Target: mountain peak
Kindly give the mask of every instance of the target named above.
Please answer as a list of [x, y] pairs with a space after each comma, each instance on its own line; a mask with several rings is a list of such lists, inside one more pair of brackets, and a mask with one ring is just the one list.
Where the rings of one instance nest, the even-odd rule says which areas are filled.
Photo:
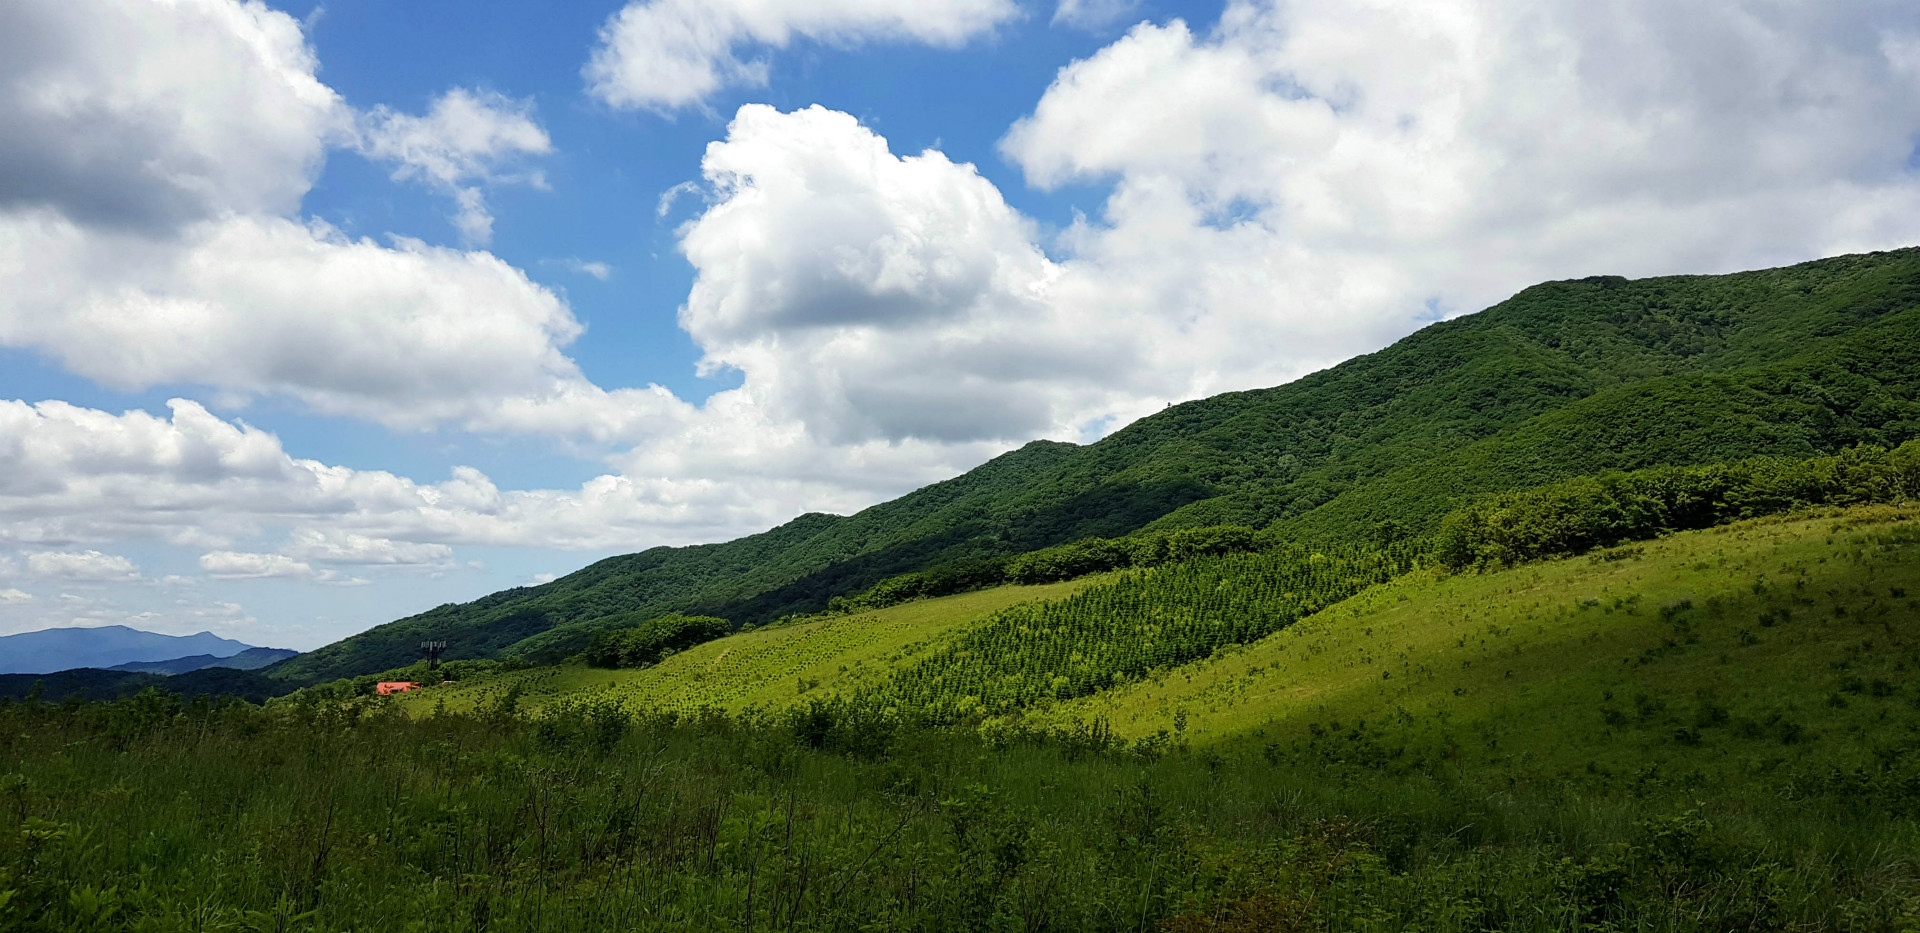
[[0, 637], [0, 674], [38, 674], [78, 668], [108, 668], [132, 662], [153, 662], [198, 655], [228, 658], [255, 647], [205, 631], [189, 636], [175, 636], [138, 630], [120, 624], [94, 627], [60, 627]]

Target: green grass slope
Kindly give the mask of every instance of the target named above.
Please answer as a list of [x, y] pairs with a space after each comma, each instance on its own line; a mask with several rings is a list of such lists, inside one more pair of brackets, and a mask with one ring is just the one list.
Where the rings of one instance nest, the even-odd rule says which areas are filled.
[[1091, 535], [1115, 536], [1147, 525], [1278, 524], [1307, 536], [1357, 536], [1388, 520], [1415, 527], [1455, 506], [1462, 495], [1530, 485], [1604, 468], [1715, 461], [1755, 454], [1806, 455], [1869, 439], [1892, 445], [1916, 436], [1920, 373], [1910, 356], [1920, 339], [1920, 250], [1901, 250], [1733, 275], [1628, 280], [1607, 277], [1535, 286], [1484, 312], [1428, 327], [1388, 348], [1280, 387], [1193, 401], [1143, 419], [1090, 446], [1032, 443], [965, 475], [847, 517], [809, 515], [761, 535], [717, 545], [651, 551], [610, 559], [544, 586], [516, 589], [394, 622], [274, 667], [271, 675], [303, 684], [406, 664], [423, 637], [450, 641], [453, 657], [561, 656], [583, 647], [597, 623], [619, 613], [680, 611], [751, 623], [823, 608], [828, 597], [860, 590], [882, 578], [952, 560], [1014, 554]]
[[[1517, 780], [1591, 781], [1613, 788], [1623, 781], [1842, 780], [1882, 770], [1883, 759], [1920, 741], [1920, 578], [1920, 506], [1861, 506], [1761, 519], [1490, 573], [1416, 572], [1330, 607], [1256, 643], [1223, 647], [1210, 659], [1168, 668], [1078, 699], [1041, 701], [981, 727], [990, 734], [1016, 728], [1075, 731], [1097, 720], [1122, 739], [1323, 758], [1365, 768], [1506, 775]], [[421, 692], [393, 701], [411, 714], [488, 708], [516, 689], [521, 710], [616, 707], [628, 713], [781, 712], [821, 699], [892, 702], [890, 685], [1016, 606], [1042, 607], [1119, 578], [1109, 575], [1038, 587], [1005, 587], [735, 635], [691, 649], [649, 669], [620, 671], [554, 665]]]
[[[964, 525], [964, 518], [1069, 455], [1074, 445], [1036, 441], [950, 481], [936, 484], [851, 517], [810, 513], [764, 533], [726, 543], [679, 548], [658, 548], [603, 560], [551, 583], [502, 591], [466, 604], [447, 604], [329, 645], [272, 668], [272, 675], [306, 684], [403, 666], [417, 657], [417, 643], [429, 636], [450, 642], [448, 658], [491, 658], [564, 622], [585, 622], [635, 612], [692, 610], [697, 605], [730, 605], [750, 599], [798, 575], [788, 567], [797, 554], [817, 554], [846, 568], [859, 563], [848, 559], [862, 550], [888, 552], [885, 541], [874, 546], [870, 539], [913, 534], [919, 527], [949, 528]], [[560, 645], [567, 653], [585, 647], [584, 637]], [[763, 622], [772, 619], [736, 617], [735, 622]], [[921, 535], [930, 547], [937, 535]], [[913, 557], [901, 557], [905, 566], [916, 564]]]
[[1740, 777], [1803, 761], [1848, 774], [1920, 739], [1920, 507], [1871, 506], [1737, 523], [1580, 557], [1483, 574], [1417, 573], [1331, 608], [1254, 644], [1033, 714], [1032, 721], [1055, 725], [1103, 719], [1122, 737], [1165, 732], [1197, 744], [1274, 743], [1387, 766], [1396, 761], [1442, 760], [1526, 777], [1705, 771]]
[[700, 645], [643, 669], [611, 670], [569, 664], [502, 673], [469, 682], [440, 686], [394, 698], [395, 705], [417, 716], [439, 707], [456, 712], [496, 705], [509, 691], [518, 690], [520, 708], [535, 712], [556, 703], [581, 702], [617, 705], [636, 715], [664, 710], [685, 713], [714, 708], [737, 714], [753, 709], [775, 711], [815, 698], [854, 693], [953, 634], [966, 630], [998, 611], [1025, 602], [1062, 598], [1098, 579], [1091, 577], [1041, 586], [1009, 586], [904, 604], [868, 613], [827, 618], [740, 633]]

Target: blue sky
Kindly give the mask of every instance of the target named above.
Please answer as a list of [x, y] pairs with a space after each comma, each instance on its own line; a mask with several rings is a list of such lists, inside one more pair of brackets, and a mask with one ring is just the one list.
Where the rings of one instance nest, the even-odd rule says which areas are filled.
[[1547, 278], [1729, 271], [1920, 242], [1920, 12], [1880, 0], [1742, 5], [1495, 0], [1186, 3], [1028, 0], [641, 0], [588, 4], [28, 0], [0, 13], [0, 247], [0, 527], [0, 632], [111, 622], [306, 649], [405, 614], [570, 571], [606, 554], [737, 537], [812, 510], [848, 512], [951, 475], [1038, 436], [1084, 442], [1170, 402], [1287, 381]]
[[[542, 162], [551, 190], [506, 187], [491, 199], [500, 222], [490, 249], [545, 284], [565, 291], [572, 309], [593, 335], [572, 353], [593, 380], [606, 388], [659, 383], [692, 402], [739, 383], [738, 374], [696, 375], [699, 349], [674, 320], [693, 280], [693, 270], [678, 253], [674, 230], [701, 207], [697, 194], [680, 198], [665, 216], [654, 216], [659, 197], [677, 186], [700, 182], [699, 158], [743, 103], [767, 103], [785, 111], [817, 104], [855, 115], [904, 155], [932, 147], [977, 167], [1017, 209], [1044, 225], [1063, 228], [1079, 213], [1098, 212], [1108, 185], [1092, 182], [1051, 191], [1030, 187], [995, 148], [1007, 128], [1028, 112], [1061, 66], [1099, 50], [1135, 21], [1180, 18], [1201, 29], [1218, 20], [1222, 3], [1141, 2], [1107, 21], [1081, 28], [1051, 22], [1051, 9], [1032, 8], [964, 46], [945, 50], [892, 41], [849, 49], [805, 39], [773, 56], [767, 85], [725, 89], [700, 107], [673, 113], [615, 111], [585, 94], [580, 73], [585, 48], [619, 3], [546, 6], [504, 2], [394, 4], [327, 2], [282, 7], [311, 23], [309, 37], [323, 64], [322, 77], [351, 102], [421, 112], [450, 86], [480, 87], [532, 102], [557, 152]], [[372, 160], [344, 154], [330, 159], [305, 203], [307, 211], [350, 231], [376, 236], [391, 232], [439, 242], [452, 236], [444, 200], [423, 189], [388, 182], [389, 168]], [[542, 458], [522, 466], [512, 446], [484, 445], [474, 452], [505, 470], [529, 469], [524, 483], [578, 482], [592, 474]], [[567, 260], [605, 263], [612, 272], [606, 281], [566, 268]], [[358, 446], [386, 444], [349, 432], [338, 456], [351, 457]]]
[[[589, 377], [607, 388], [659, 383], [692, 402], [739, 383], [738, 373], [695, 374], [699, 350], [674, 321], [694, 274], [677, 250], [674, 228], [699, 210], [698, 194], [686, 196], [665, 217], [654, 214], [660, 197], [674, 187], [700, 181], [700, 156], [741, 103], [766, 102], [786, 110], [818, 103], [856, 115], [904, 153], [939, 147], [956, 160], [972, 162], [1023, 212], [1046, 225], [1066, 226], [1078, 212], [1098, 211], [1106, 185], [1089, 183], [1051, 192], [1027, 186], [994, 147], [1008, 126], [1026, 113], [1060, 67], [1111, 42], [1133, 18], [1183, 18], [1199, 27], [1218, 19], [1220, 3], [1138, 3], [1127, 16], [1084, 28], [1053, 24], [1047, 10], [1033, 10], [960, 49], [932, 49], [898, 42], [850, 50], [804, 40], [776, 57], [768, 86], [729, 89], [700, 108], [670, 114], [616, 111], [586, 96], [579, 71], [594, 34], [622, 4], [431, 3], [326, 2], [275, 5], [303, 22], [321, 64], [320, 77], [352, 103], [421, 113], [451, 86], [485, 88], [532, 104], [556, 151], [541, 163], [550, 189], [506, 186], [489, 197], [498, 221], [490, 249], [548, 287], [561, 290], [592, 336], [571, 348]], [[443, 471], [450, 455], [515, 486], [576, 484], [599, 473], [595, 462], [553, 457], [503, 438], [441, 432], [368, 431], [360, 424], [306, 416], [301, 406], [262, 401], [250, 406], [248, 419], [271, 427], [303, 455], [350, 466], [430, 475]], [[444, 197], [419, 186], [393, 183], [390, 166], [349, 151], [331, 155], [303, 202], [304, 212], [359, 236], [405, 235], [433, 242], [458, 242]], [[73, 377], [27, 352], [8, 354], [9, 394], [28, 399], [57, 398], [103, 408], [138, 407], [161, 412], [180, 385], [128, 393]], [[606, 281], [569, 267], [569, 261], [605, 263]]]

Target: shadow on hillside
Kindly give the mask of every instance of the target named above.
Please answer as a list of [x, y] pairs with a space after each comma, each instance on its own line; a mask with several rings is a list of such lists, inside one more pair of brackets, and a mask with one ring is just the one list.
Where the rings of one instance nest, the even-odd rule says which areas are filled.
[[865, 553], [814, 572], [782, 586], [744, 598], [700, 601], [685, 612], [717, 616], [741, 624], [764, 624], [786, 615], [824, 610], [830, 597], [860, 592], [883, 579], [951, 561], [1003, 557], [1089, 537], [1122, 536], [1188, 504], [1217, 495], [1215, 490], [1194, 480], [1178, 479], [1153, 483], [1102, 486], [1051, 505], [1014, 509], [1005, 515], [966, 523], [936, 534]]
[[106, 701], [133, 696], [147, 689], [158, 689], [184, 697], [208, 695], [232, 696], [256, 703], [291, 692], [294, 685], [274, 681], [254, 671], [225, 668], [209, 668], [173, 675], [91, 668], [81, 668], [45, 674], [0, 674], [0, 698], [19, 701], [33, 696], [52, 703], [72, 698], [91, 701]]

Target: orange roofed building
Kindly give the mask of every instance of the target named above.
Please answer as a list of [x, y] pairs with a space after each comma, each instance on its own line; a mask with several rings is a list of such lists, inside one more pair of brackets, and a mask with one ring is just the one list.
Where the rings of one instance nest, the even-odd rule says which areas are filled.
[[408, 681], [399, 681], [395, 682], [378, 682], [376, 688], [377, 694], [382, 696], [419, 689], [421, 684]]

